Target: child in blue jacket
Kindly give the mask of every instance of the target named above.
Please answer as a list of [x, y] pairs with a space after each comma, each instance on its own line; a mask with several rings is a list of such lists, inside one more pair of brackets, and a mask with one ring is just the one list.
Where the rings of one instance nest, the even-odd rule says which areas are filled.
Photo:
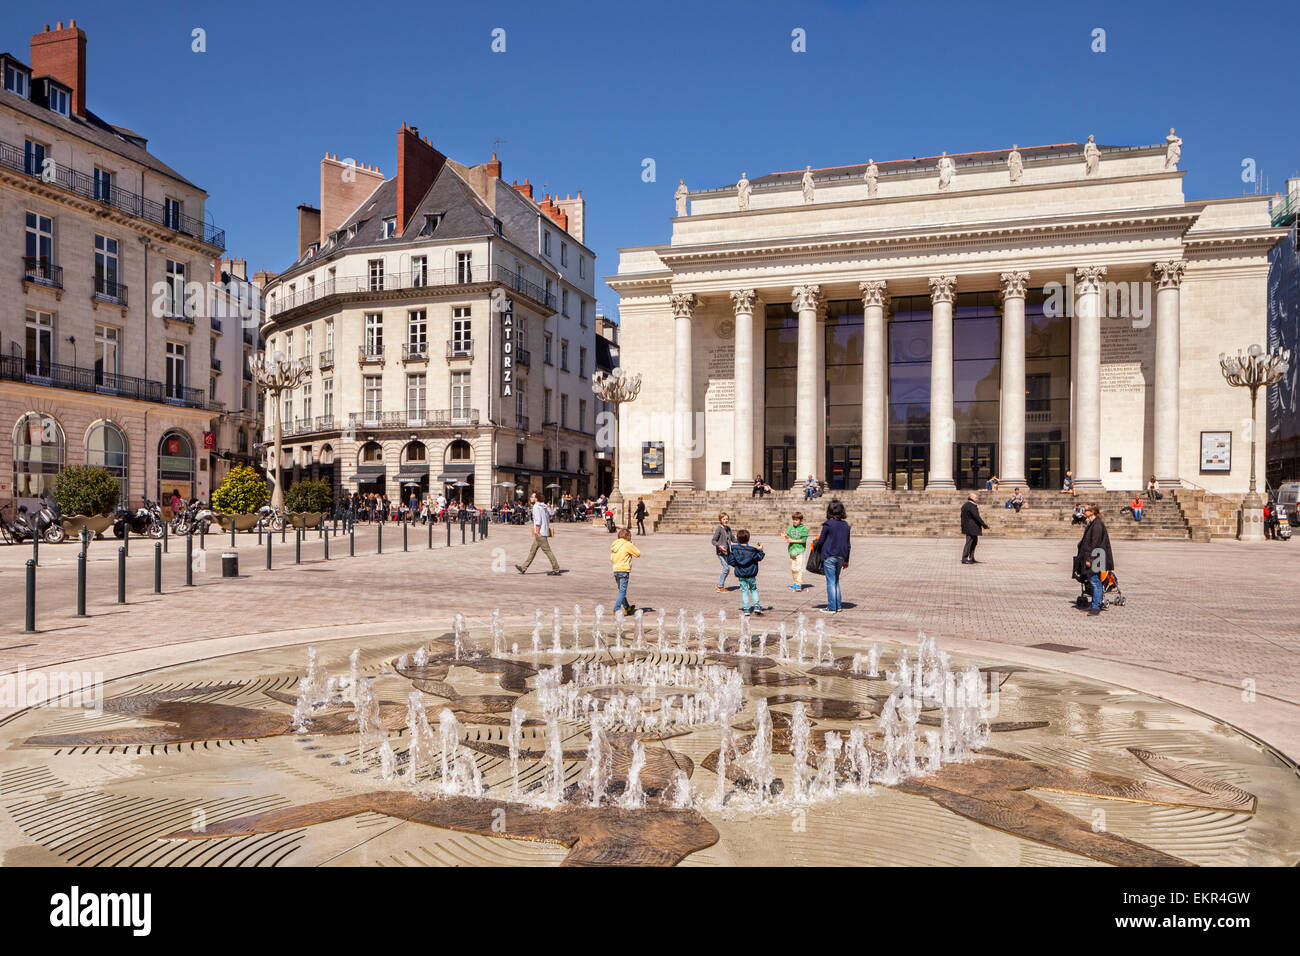
[[736, 532], [736, 544], [732, 545], [727, 555], [727, 562], [733, 568], [740, 584], [742, 605], [741, 612], [762, 615], [757, 586], [758, 563], [765, 557], [762, 547], [749, 545], [750, 536], [747, 530], [741, 529]]

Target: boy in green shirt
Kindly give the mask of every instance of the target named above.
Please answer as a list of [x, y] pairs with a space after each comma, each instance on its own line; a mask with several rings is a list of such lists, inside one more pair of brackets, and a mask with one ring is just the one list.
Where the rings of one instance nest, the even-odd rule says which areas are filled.
[[796, 512], [792, 514], [792, 525], [782, 534], [788, 546], [793, 583], [788, 590], [801, 592], [803, 588], [802, 580], [804, 564], [804, 554], [806, 550], [808, 535], [808, 527], [803, 524], [803, 517], [801, 513]]

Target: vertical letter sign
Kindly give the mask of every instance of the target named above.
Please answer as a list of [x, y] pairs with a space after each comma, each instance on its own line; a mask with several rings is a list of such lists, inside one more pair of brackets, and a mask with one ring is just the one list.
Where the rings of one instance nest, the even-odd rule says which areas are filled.
[[513, 337], [514, 327], [513, 304], [511, 299], [507, 298], [502, 313], [502, 396], [509, 397], [513, 395]]

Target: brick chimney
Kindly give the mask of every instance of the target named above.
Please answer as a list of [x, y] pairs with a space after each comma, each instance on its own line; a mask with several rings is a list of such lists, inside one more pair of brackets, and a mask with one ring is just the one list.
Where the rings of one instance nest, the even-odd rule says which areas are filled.
[[302, 257], [312, 243], [318, 242], [321, 232], [321, 212], [309, 204], [299, 204], [298, 209], [297, 229], [298, 237], [298, 259]]
[[323, 245], [327, 234], [335, 230], [345, 222], [364, 200], [384, 181], [384, 177], [378, 168], [362, 163], [342, 162], [336, 154], [327, 154], [321, 161], [320, 241]]
[[30, 62], [33, 77], [48, 75], [71, 88], [72, 113], [83, 118], [86, 114], [86, 35], [77, 25], [74, 18], [65, 29], [61, 20], [52, 31], [47, 23], [43, 31], [32, 36], [30, 46]]
[[502, 165], [498, 159], [497, 154], [493, 151], [491, 159], [487, 164], [487, 173], [490, 178], [501, 179]]
[[557, 200], [558, 207], [564, 213], [568, 226], [567, 230], [578, 242], [585, 243], [584, 233], [585, 229], [584, 223], [585, 217], [585, 202], [580, 189], [576, 197], [570, 197], [567, 193], [565, 200]]
[[419, 136], [418, 129], [404, 123], [398, 133], [396, 203], [396, 230], [399, 237], [445, 163], [447, 158], [433, 147], [429, 141]]
[[530, 200], [533, 200], [533, 189], [528, 179], [526, 177], [524, 184], [518, 184], [517, 181], [513, 182], [512, 183], [513, 188]]

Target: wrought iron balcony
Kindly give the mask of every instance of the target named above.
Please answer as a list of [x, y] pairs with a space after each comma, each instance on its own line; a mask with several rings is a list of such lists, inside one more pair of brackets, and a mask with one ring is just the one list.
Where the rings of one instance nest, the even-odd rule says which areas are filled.
[[210, 365], [212, 370], [218, 372], [222, 372], [222, 359], [215, 357], [210, 357]]
[[213, 316], [210, 319], [210, 325], [212, 330], [219, 333], [223, 333], [223, 324], [220, 318]]
[[0, 379], [129, 399], [207, 409], [209, 403], [204, 390], [167, 384], [163, 382], [89, 368], [40, 361], [34, 357], [25, 358], [21, 355], [0, 355]]
[[349, 413], [348, 420], [350, 428], [398, 428], [443, 427], [454, 426], [458, 427], [477, 426], [480, 421], [479, 409], [457, 408], [439, 410], [431, 409], [425, 410], [422, 414], [417, 411], [395, 411], [364, 413]]
[[113, 185], [97, 184], [93, 176], [56, 163], [48, 157], [40, 169], [28, 169], [24, 148], [0, 141], [0, 166], [33, 177], [122, 212], [192, 237], [211, 246], [221, 249], [225, 249], [225, 232], [199, 219], [179, 214], [176, 209]]
[[359, 362], [362, 364], [384, 364], [384, 346], [376, 346], [368, 348], [364, 345], [358, 347], [359, 349]]
[[427, 361], [429, 357], [427, 345], [422, 343], [418, 344], [404, 343], [402, 347], [402, 362], [421, 361]]
[[448, 359], [457, 358], [473, 358], [473, 339], [464, 339], [462, 340], [448, 340], [447, 345], [446, 356]]
[[59, 289], [63, 289], [62, 267], [53, 264], [48, 256], [23, 256], [24, 280]]
[[523, 416], [517, 415], [515, 419], [516, 423], [516, 428], [527, 433], [530, 429], [530, 420], [528, 416]]
[[125, 305], [127, 301], [127, 286], [113, 279], [97, 274], [94, 278], [94, 295], [98, 298], [113, 302], [118, 304]]
[[243, 340], [245, 345], [256, 346], [257, 342], [257, 333], [255, 329], [249, 328], [245, 328], [243, 331]]
[[318, 364], [319, 369], [323, 370], [333, 368], [334, 364], [334, 351], [331, 349], [320, 352]]
[[515, 362], [519, 366], [531, 367], [531, 355], [528, 349], [524, 348], [517, 348], [514, 350]]
[[317, 416], [315, 420], [315, 429], [318, 431], [330, 430], [334, 428], [334, 417], [331, 415]]

